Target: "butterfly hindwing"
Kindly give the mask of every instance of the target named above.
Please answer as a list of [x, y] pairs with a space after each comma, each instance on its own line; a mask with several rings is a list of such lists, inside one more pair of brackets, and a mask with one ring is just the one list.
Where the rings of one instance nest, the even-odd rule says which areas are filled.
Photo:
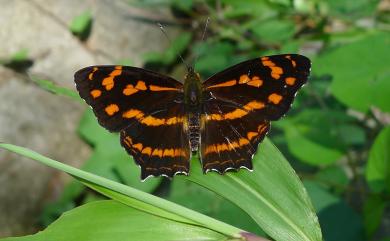
[[172, 176], [177, 172], [188, 173], [189, 163], [189, 143], [184, 129], [185, 117], [183, 99], [183, 87], [181, 83], [167, 76], [162, 75], [140, 68], [120, 66], [92, 66], [80, 70], [75, 73], [76, 86], [81, 96], [92, 108], [100, 124], [110, 131], [121, 133], [121, 143], [128, 153], [132, 155], [136, 163], [141, 166], [141, 176], [143, 180], [150, 175], [159, 176], [159, 175]]
[[189, 174], [189, 165], [190, 153], [188, 136], [185, 130], [186, 118], [183, 104], [177, 103], [172, 105], [167, 109], [153, 113], [145, 118], [141, 121], [134, 121], [125, 129], [121, 131], [121, 143], [128, 153], [133, 156], [137, 164], [141, 166], [141, 178], [144, 179], [150, 176], [157, 176], [162, 175], [172, 177], [177, 173]]
[[203, 115], [203, 127], [201, 131], [201, 156], [204, 171], [213, 170], [223, 172], [229, 169], [236, 169], [241, 167], [252, 168], [251, 161], [259, 143], [265, 136], [270, 127], [270, 121], [278, 119], [286, 113], [290, 107], [297, 91], [307, 80], [310, 70], [310, 60], [300, 55], [291, 54], [289, 55], [278, 55], [259, 58], [243, 62], [227, 69], [206, 80], [203, 84]]
[[244, 167], [250, 170], [252, 169], [252, 158], [257, 149], [258, 144], [262, 141], [269, 129], [269, 122], [254, 112], [250, 112], [246, 115], [239, 118], [233, 118], [235, 113], [239, 113], [236, 106], [219, 101], [213, 101], [211, 102], [206, 102], [204, 107], [205, 111], [203, 121], [203, 127], [201, 133], [201, 159], [204, 172], [212, 170], [222, 173], [231, 169], [238, 169]]

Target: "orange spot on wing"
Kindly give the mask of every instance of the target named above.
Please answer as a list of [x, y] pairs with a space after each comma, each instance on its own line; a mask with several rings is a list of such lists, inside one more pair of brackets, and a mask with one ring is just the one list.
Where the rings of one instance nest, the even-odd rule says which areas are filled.
[[150, 147], [145, 147], [142, 151], [141, 153], [146, 155], [151, 156], [152, 150]]
[[271, 69], [271, 76], [276, 79], [279, 79], [281, 75], [282, 73], [283, 75], [283, 69], [280, 67], [274, 66], [276, 67], [270, 67]]
[[263, 82], [258, 76], [254, 76], [253, 78], [252, 76], [251, 82], [250, 80], [247, 84], [251, 86], [257, 87], [257, 88], [261, 86], [262, 86]]
[[265, 107], [264, 103], [262, 102], [256, 101], [252, 101], [250, 102], [244, 106], [244, 110], [245, 109], [249, 111], [255, 110], [257, 109], [261, 109]]
[[249, 80], [250, 82], [250, 79], [248, 75], [244, 74], [245, 75], [241, 75], [239, 79], [239, 84], [244, 84], [248, 82]]
[[279, 104], [280, 102], [283, 98], [281, 95], [274, 93], [268, 96], [269, 103], [270, 102], [271, 102], [275, 104]]
[[114, 115], [115, 113], [119, 111], [119, 109], [118, 105], [115, 104], [111, 104], [109, 105], [105, 108], [105, 112], [110, 116]]
[[136, 143], [138, 144], [134, 144], [133, 147], [135, 149], [139, 150], [141, 152], [143, 147], [142, 143]]
[[136, 109], [131, 109], [127, 111], [122, 114], [122, 117], [127, 118], [134, 118], [139, 119], [143, 117], [144, 115], [145, 114], [141, 111]]
[[228, 81], [218, 84], [207, 87], [207, 89], [213, 88], [226, 87], [232, 86], [236, 85], [237, 81], [235, 80], [231, 80], [229, 81]]
[[150, 116], [147, 116], [141, 120], [141, 123], [149, 126], [156, 126], [163, 125], [165, 124], [165, 120], [164, 118], [160, 119], [161, 118], [156, 118], [152, 116], [148, 115]]
[[239, 141], [239, 145], [241, 146], [248, 145], [249, 144], [249, 140], [245, 138], [240, 138]]
[[293, 60], [292, 59], [290, 55], [287, 55], [286, 58], [290, 60], [292, 64], [292, 65], [295, 69], [296, 65], [296, 62]]
[[263, 65], [270, 68], [271, 70], [271, 76], [275, 79], [279, 79], [281, 74], [283, 74], [283, 69], [280, 67], [276, 66], [276, 64], [267, 58], [265, 60], [264, 56], [261, 60]]
[[248, 132], [247, 135], [248, 140], [251, 140], [259, 134], [256, 132]]
[[139, 89], [134, 88], [134, 86], [130, 84], [129, 85], [128, 84], [124, 90], [123, 89], [123, 94], [127, 96], [131, 95], [139, 91], [137, 90]]
[[88, 78], [89, 80], [93, 80], [93, 77], [94, 73], [99, 69], [97, 67], [93, 67], [93, 70], [89, 73]]
[[285, 80], [286, 84], [287, 84], [291, 86], [295, 84], [296, 78], [292, 77], [287, 77]]
[[291, 60], [293, 68], [294, 67], [295, 69], [296, 65], [296, 62], [293, 60]]
[[102, 82], [102, 85], [105, 86], [106, 90], [111, 90], [114, 86], [114, 78], [117, 76], [121, 75], [122, 71], [122, 66], [116, 66], [114, 70], [110, 73], [108, 77], [104, 78]]
[[241, 109], [235, 109], [234, 111], [227, 113], [224, 115], [224, 119], [235, 119], [240, 118], [248, 114], [248, 112]]
[[139, 90], [146, 90], [147, 88], [144, 81], [139, 80], [136, 85], [135, 88]]
[[152, 91], [178, 91], [179, 89], [177, 88], [165, 87], [153, 85], [150, 85], [149, 88]]
[[90, 93], [93, 98], [97, 98], [102, 95], [101, 94], [102, 92], [100, 90], [96, 89], [95, 89], [90, 92]]
[[148, 89], [147, 88], [145, 84], [145, 82], [144, 82], [140, 80], [139, 80], [136, 85], [135, 87], [131, 84], [127, 85], [125, 89], [123, 90], [123, 94], [128, 96], [138, 92], [140, 90], [144, 91], [144, 90]]

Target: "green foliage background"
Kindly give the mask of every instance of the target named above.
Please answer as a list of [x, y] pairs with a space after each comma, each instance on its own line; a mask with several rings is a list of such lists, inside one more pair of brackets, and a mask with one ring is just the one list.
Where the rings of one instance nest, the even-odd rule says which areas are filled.
[[[283, 0], [245, 1], [223, 0], [218, 1], [186, 0], [136, 0], [128, 2], [133, 6], [148, 8], [157, 7], [169, 9], [177, 18], [177, 24], [182, 27], [182, 33], [173, 40], [169, 48], [161, 53], [144, 53], [145, 67], [169, 74], [181, 80], [186, 68], [177, 57], [178, 52], [189, 62], [197, 56], [196, 69], [204, 79], [217, 72], [240, 61], [261, 56], [280, 53], [302, 53], [312, 59], [312, 73], [308, 84], [300, 91], [288, 115], [281, 120], [273, 123], [270, 138], [287, 158], [301, 179], [310, 197], [318, 217], [324, 240], [331, 241], [390, 240], [389, 211], [390, 185], [390, 9], [388, 1], [368, 0], [321, 1], [317, 0]], [[129, 158], [119, 145], [117, 135], [108, 133], [98, 125], [92, 112], [88, 110], [82, 118], [78, 131], [81, 137], [94, 148], [94, 152], [82, 169], [147, 192], [152, 193], [225, 222], [262, 236], [267, 235], [246, 212], [234, 205], [234, 200], [220, 196], [218, 191], [211, 191], [182, 178], [175, 178], [172, 182], [159, 178], [153, 178], [143, 183], [139, 182], [139, 169], [129, 162]], [[42, 215], [41, 220], [44, 226], [50, 224], [62, 213], [80, 204], [95, 201], [103, 198], [93, 192], [89, 192], [79, 183], [75, 181], [68, 185], [60, 200], [47, 206]], [[81, 39], [85, 39], [93, 16], [87, 10], [71, 23], [70, 30]], [[22, 50], [3, 62], [9, 65], [27, 60], [26, 50]], [[74, 96], [44, 80], [36, 80], [38, 84], [59, 94]], [[200, 41], [203, 25], [207, 17], [211, 19], [205, 41]], [[109, 218], [121, 208], [110, 202], [108, 207], [115, 211], [97, 214]], [[138, 222], [161, 222], [154, 219], [148, 219], [141, 214]], [[91, 203], [97, 207], [109, 201]], [[76, 212], [91, 212], [80, 207]], [[58, 225], [68, 220], [62, 218]], [[264, 182], [257, 185], [271, 185]]]

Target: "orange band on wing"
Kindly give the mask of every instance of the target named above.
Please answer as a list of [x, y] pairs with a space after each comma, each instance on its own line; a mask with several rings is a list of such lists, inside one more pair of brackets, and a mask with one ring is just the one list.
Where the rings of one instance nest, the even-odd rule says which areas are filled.
[[218, 84], [207, 87], [207, 89], [214, 88], [226, 87], [233, 86], [237, 84], [237, 82], [235, 79], [233, 80], [228, 81]]
[[177, 88], [165, 87], [153, 85], [150, 85], [149, 88], [152, 91], [178, 91], [181, 90]]
[[179, 123], [181, 123], [184, 121], [184, 117], [176, 116], [168, 118], [160, 118], [154, 117], [150, 115], [145, 116], [145, 112], [144, 114], [141, 110], [134, 109], [130, 109], [122, 114], [122, 117], [129, 119], [134, 118], [138, 120], [139, 122], [148, 126], [172, 125]]
[[206, 118], [208, 120], [220, 121], [225, 120], [231, 120], [240, 118], [246, 115], [251, 111], [252, 111], [264, 108], [265, 106], [266, 105], [262, 102], [256, 101], [251, 101], [241, 108], [238, 108], [230, 112], [228, 112], [224, 114], [215, 113], [207, 115]]

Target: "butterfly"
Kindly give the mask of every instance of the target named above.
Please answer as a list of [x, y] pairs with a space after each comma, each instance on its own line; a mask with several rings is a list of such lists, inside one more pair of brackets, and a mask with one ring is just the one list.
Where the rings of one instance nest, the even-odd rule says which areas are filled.
[[252, 170], [252, 160], [259, 143], [263, 140], [270, 128], [270, 122], [281, 118], [289, 109], [297, 92], [307, 81], [310, 72], [311, 62], [307, 57], [296, 54], [282, 54], [251, 59], [228, 68], [214, 75], [203, 82], [193, 68], [189, 67], [183, 83], [164, 75], [141, 68], [125, 66], [93, 66], [84, 68], [76, 72], [74, 76], [77, 89], [80, 95], [92, 108], [100, 125], [112, 132], [120, 132], [120, 140], [121, 144], [141, 168], [141, 180], [151, 176], [161, 176], [172, 177], [177, 174], [189, 174], [190, 157], [198, 152], [203, 172], [216, 171], [222, 174], [229, 170], [237, 170], [241, 168]]

